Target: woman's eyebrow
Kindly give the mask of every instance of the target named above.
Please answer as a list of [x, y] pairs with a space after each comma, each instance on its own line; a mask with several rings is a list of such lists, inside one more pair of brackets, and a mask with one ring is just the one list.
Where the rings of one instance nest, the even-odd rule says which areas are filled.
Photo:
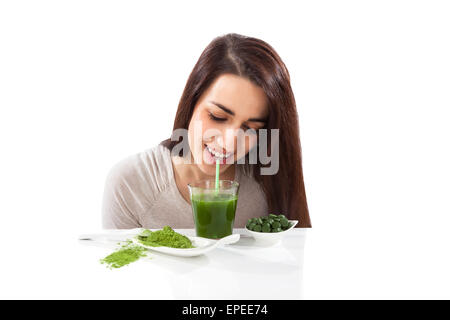
[[258, 122], [265, 123], [266, 121], [266, 119], [256, 118], [251, 118], [246, 121], [253, 122]]
[[227, 113], [234, 116], [235, 114], [235, 113], [221, 104], [213, 101], [209, 101], [213, 104], [220, 108]]
[[[234, 116], [236, 114], [233, 111], [219, 103], [212, 101], [208, 101], [211, 103], [215, 105], [227, 113]], [[255, 122], [260, 122], [265, 123], [266, 121], [266, 119], [258, 118], [251, 118], [246, 121]]]

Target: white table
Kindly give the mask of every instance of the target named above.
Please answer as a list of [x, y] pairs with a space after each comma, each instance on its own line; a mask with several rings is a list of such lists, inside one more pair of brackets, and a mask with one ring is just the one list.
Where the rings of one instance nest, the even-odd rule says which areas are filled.
[[[70, 268], [75, 268], [86, 277], [85, 289], [82, 294], [77, 284], [72, 283], [73, 295], [88, 298], [163, 299], [299, 299], [302, 295], [302, 278], [303, 258], [306, 230], [297, 228], [287, 233], [280, 243], [270, 246], [259, 246], [252, 237], [246, 236], [244, 229], [235, 229], [234, 233], [241, 233], [241, 238], [237, 243], [218, 248], [198, 257], [182, 258], [149, 251], [148, 257], [118, 269], [111, 270], [99, 263], [99, 260], [113, 251], [117, 242], [103, 243], [92, 241], [79, 241], [76, 264], [64, 266], [71, 272]], [[128, 231], [122, 230], [111, 230], [106, 232], [118, 239]], [[193, 229], [175, 229], [180, 233], [188, 235], [196, 235]], [[62, 296], [73, 296], [67, 292], [61, 292]]]

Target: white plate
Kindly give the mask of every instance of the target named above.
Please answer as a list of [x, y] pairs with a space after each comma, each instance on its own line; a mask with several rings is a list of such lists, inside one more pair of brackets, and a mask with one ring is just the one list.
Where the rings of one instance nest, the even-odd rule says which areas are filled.
[[135, 237], [132, 238], [133, 243], [137, 244], [149, 250], [155, 251], [176, 256], [185, 257], [189, 257], [201, 255], [206, 253], [216, 248], [221, 245], [227, 244], [231, 244], [237, 242], [240, 238], [240, 234], [233, 234], [218, 240], [214, 240], [200, 237], [193, 237], [187, 236], [192, 242], [195, 248], [174, 248], [162, 246], [159, 247], [147, 246], [143, 244]]
[[287, 229], [283, 231], [279, 232], [270, 233], [266, 232], [257, 232], [250, 230], [246, 227], [245, 228], [246, 232], [247, 232], [252, 236], [253, 236], [255, 240], [259, 242], [272, 243], [276, 243], [281, 240], [282, 237], [288, 232], [296, 226], [298, 222], [298, 220], [288, 220], [291, 224], [291, 226]]

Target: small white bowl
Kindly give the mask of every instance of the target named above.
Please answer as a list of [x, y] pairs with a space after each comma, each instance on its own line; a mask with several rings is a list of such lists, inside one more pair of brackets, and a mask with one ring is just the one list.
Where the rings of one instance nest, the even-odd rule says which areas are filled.
[[291, 226], [287, 229], [283, 231], [279, 232], [260, 232], [252, 231], [245, 227], [246, 232], [248, 233], [258, 242], [269, 244], [274, 244], [281, 240], [282, 237], [293, 228], [297, 225], [298, 221], [299, 220], [288, 220], [291, 224]]

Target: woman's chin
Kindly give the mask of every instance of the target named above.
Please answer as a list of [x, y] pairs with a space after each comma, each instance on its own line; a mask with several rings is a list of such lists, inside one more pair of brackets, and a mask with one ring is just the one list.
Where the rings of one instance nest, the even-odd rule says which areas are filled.
[[216, 168], [215, 164], [211, 164], [203, 163], [201, 164], [197, 164], [198, 168], [206, 175], [211, 176], [211, 178], [214, 178], [216, 173]]
[[[205, 175], [210, 176], [211, 179], [215, 179], [216, 169], [216, 165], [214, 164], [200, 163], [202, 164], [197, 164], [198, 167]], [[220, 173], [224, 172], [229, 166], [229, 164], [225, 164], [220, 166]]]

